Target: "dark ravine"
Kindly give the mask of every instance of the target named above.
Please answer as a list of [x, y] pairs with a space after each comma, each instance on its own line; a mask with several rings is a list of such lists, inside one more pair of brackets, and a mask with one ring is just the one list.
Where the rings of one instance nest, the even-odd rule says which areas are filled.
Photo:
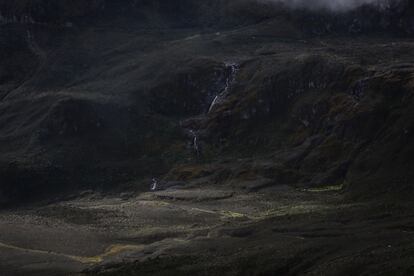
[[[378, 275], [409, 275], [413, 273], [412, 210], [414, 169], [414, 7], [410, 0], [380, 9], [367, 5], [354, 10], [334, 13], [324, 10], [293, 10], [281, 5], [248, 0], [169, 1], [123, 0], [54, 1], [42, 0], [0, 1], [0, 271], [10, 275], [65, 275], [77, 273], [107, 275]], [[149, 193], [153, 177], [159, 185]], [[29, 242], [24, 236], [36, 237]]]

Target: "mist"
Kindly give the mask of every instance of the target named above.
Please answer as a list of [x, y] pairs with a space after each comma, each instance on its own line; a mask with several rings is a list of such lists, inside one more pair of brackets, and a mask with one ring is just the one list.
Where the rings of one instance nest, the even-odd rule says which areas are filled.
[[270, 2], [277, 2], [282, 3], [290, 7], [295, 8], [320, 9], [326, 9], [334, 11], [346, 11], [354, 9], [364, 5], [374, 5], [380, 8], [387, 8], [396, 3], [401, 1], [399, 0], [263, 0]]

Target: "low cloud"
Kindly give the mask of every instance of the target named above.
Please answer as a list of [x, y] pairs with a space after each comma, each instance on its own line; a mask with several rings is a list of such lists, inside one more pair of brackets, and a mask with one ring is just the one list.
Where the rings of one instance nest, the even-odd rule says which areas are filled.
[[260, 1], [275, 2], [279, 2], [283, 3], [288, 6], [294, 8], [322, 9], [326, 9], [334, 11], [344, 11], [354, 9], [367, 4], [375, 5], [381, 8], [386, 8], [400, 0], [262, 0]]

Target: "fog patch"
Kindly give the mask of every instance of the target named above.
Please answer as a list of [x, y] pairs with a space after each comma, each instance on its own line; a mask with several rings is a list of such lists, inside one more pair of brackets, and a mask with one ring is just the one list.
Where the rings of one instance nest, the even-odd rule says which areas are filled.
[[381, 9], [388, 9], [402, 0], [258, 0], [264, 2], [269, 2], [282, 3], [287, 6], [293, 8], [305, 8], [314, 10], [317, 9], [323, 9], [335, 11], [348, 11], [360, 7], [364, 5], [372, 5], [377, 7]]

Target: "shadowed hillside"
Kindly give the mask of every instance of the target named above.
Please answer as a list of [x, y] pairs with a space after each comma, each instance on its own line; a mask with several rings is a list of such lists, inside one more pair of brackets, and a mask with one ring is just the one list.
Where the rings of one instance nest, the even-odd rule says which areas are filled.
[[[136, 275], [168, 274], [170, 267], [175, 273], [221, 275], [251, 274], [320, 275], [334, 267], [335, 275], [349, 275], [361, 271], [379, 274], [378, 264], [383, 264], [388, 273], [412, 271], [411, 217], [414, 171], [414, 40], [414, 6], [409, 0], [383, 6], [364, 5], [351, 11], [291, 9], [282, 4], [246, 0], [172, 1], [121, 0], [53, 1], [42, 0], [0, 1], [0, 204], [5, 211], [0, 214], [5, 240], [0, 240], [0, 269], [23, 275], [30, 270], [11, 258], [8, 251], [21, 252], [20, 262], [36, 263], [54, 259], [53, 267], [36, 267], [36, 271], [95, 274]], [[40, 239], [29, 250], [21, 236], [28, 231]], [[238, 256], [232, 244], [245, 242]], [[62, 245], [60, 232], [68, 241], [77, 241], [71, 245]], [[356, 237], [367, 242], [357, 246], [351, 240]], [[84, 248], [84, 240], [90, 240], [90, 247]], [[282, 248], [287, 254], [276, 252], [274, 248]], [[353, 252], [359, 252], [363, 258], [358, 260]], [[58, 224], [54, 232], [47, 226]], [[31, 223], [22, 226], [23, 217]], [[261, 260], [262, 249], [268, 254]], [[151, 182], [156, 188], [149, 192]], [[384, 262], [391, 255], [392, 262]]]
[[[272, 41], [307, 40], [316, 34], [328, 36], [347, 36], [353, 33], [390, 29], [406, 35], [412, 31], [408, 3], [376, 11], [368, 7], [335, 16], [326, 12], [290, 11], [285, 8], [246, 1], [219, 2], [180, 1], [173, 4], [167, 1], [103, 1], [3, 1], [0, 5], [2, 25], [0, 30], [3, 59], [1, 74], [1, 120], [2, 158], [1, 162], [2, 190], [6, 199], [44, 194], [42, 188], [55, 190], [76, 189], [82, 186], [112, 187], [120, 182], [165, 174], [173, 165], [192, 158], [186, 147], [186, 134], [179, 122], [204, 113], [228, 79], [225, 62], [240, 63], [236, 87], [226, 100], [222, 112], [216, 110], [201, 120], [202, 135], [206, 136], [206, 155], [213, 159], [236, 150], [237, 146], [216, 146], [217, 140], [235, 139], [245, 147], [249, 135], [258, 136], [266, 128], [265, 143], [255, 141], [275, 151], [301, 145], [308, 138], [323, 134], [333, 143], [346, 148], [343, 138], [349, 137], [354, 143], [355, 156], [337, 156], [320, 170], [346, 167], [338, 181], [344, 180], [349, 167], [357, 171], [357, 152], [365, 150], [367, 142], [381, 137], [370, 137], [352, 123], [354, 119], [365, 129], [364, 119], [376, 130], [391, 114], [381, 103], [388, 102], [390, 86], [401, 100], [409, 96], [410, 84], [395, 83], [411, 66], [379, 64], [378, 68], [372, 68], [382, 54], [380, 49], [370, 57], [361, 50], [356, 59], [333, 44], [322, 55], [317, 49], [296, 59], [297, 52], [309, 47], [301, 42], [292, 44], [293, 49], [282, 57], [277, 54], [284, 49], [272, 49]], [[307, 113], [317, 102], [325, 108], [312, 115]], [[366, 97], [359, 99], [352, 98], [355, 88]], [[283, 119], [284, 126], [273, 127], [271, 122]], [[315, 182], [314, 176], [304, 176], [303, 182]], [[252, 143], [249, 153], [262, 150]], [[220, 36], [221, 23], [229, 32]], [[298, 120], [306, 121], [305, 127], [296, 126]], [[402, 143], [396, 135], [389, 143]], [[322, 146], [328, 143], [319, 138], [317, 145]], [[407, 48], [399, 51], [406, 55], [411, 54]], [[353, 110], [352, 100], [357, 107], [362, 111]], [[232, 53], [237, 44], [240, 51]], [[255, 125], [253, 132], [248, 125]], [[387, 90], [382, 93], [376, 87]], [[392, 119], [390, 127], [396, 127]], [[337, 122], [331, 120], [344, 117]], [[404, 159], [401, 164], [409, 165]]]

